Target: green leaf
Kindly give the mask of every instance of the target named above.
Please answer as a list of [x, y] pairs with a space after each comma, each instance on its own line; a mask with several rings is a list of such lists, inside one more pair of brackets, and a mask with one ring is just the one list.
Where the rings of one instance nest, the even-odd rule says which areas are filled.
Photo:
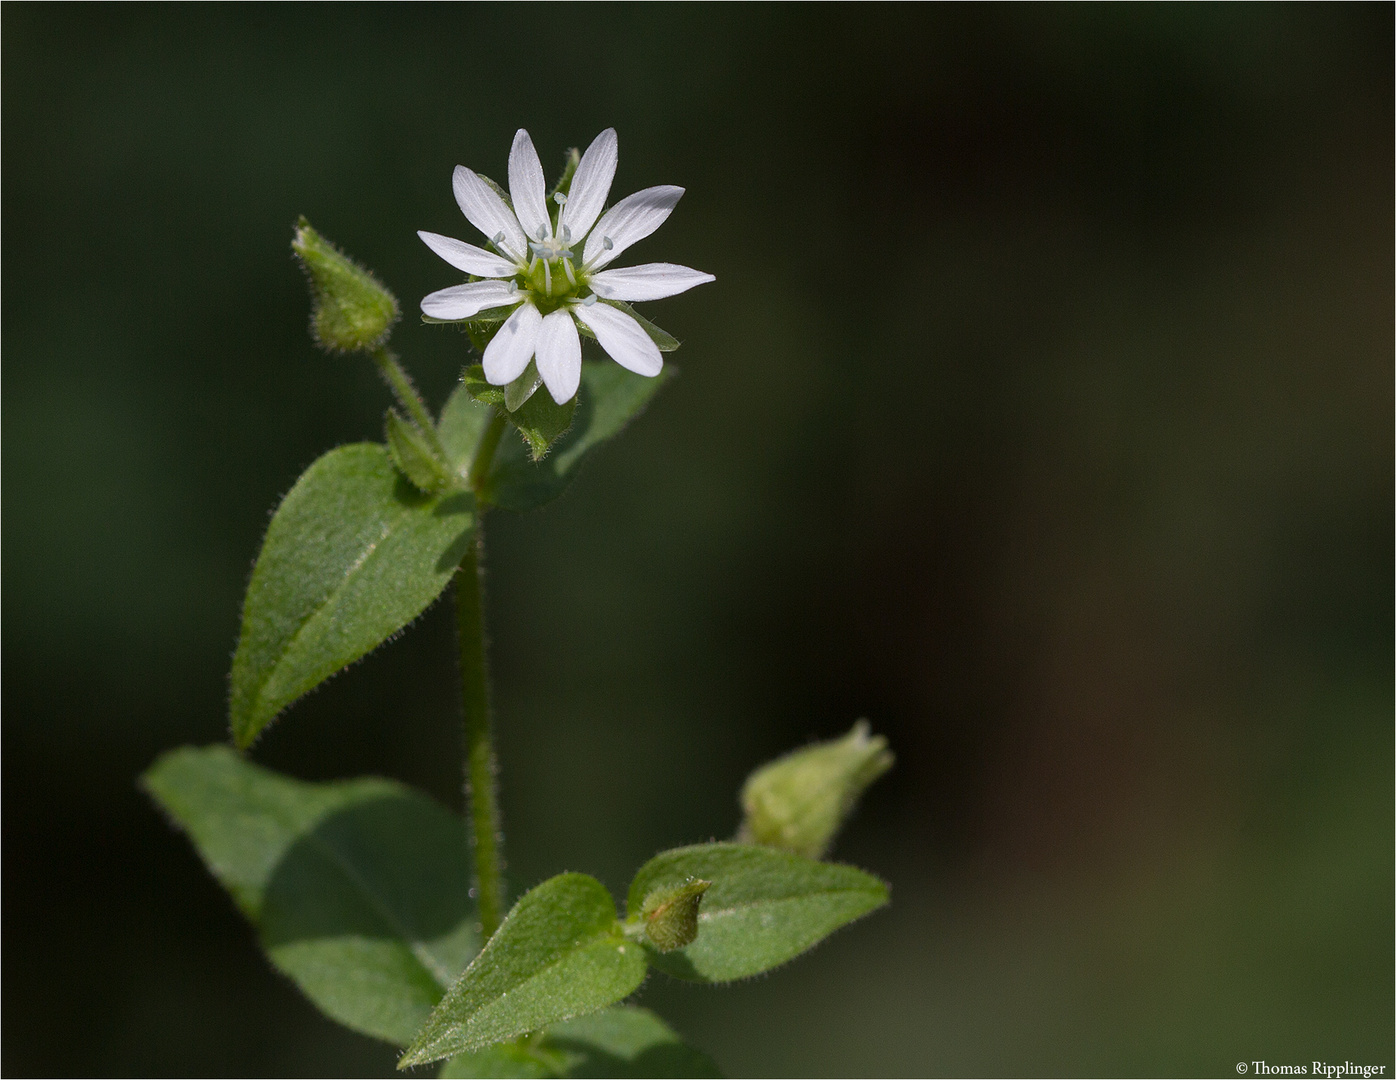
[[502, 1077], [587, 1077], [644, 1078], [720, 1077], [721, 1073], [710, 1057], [684, 1043], [664, 1021], [647, 1009], [631, 1006], [617, 1006], [601, 1012], [550, 1026], [537, 1036], [450, 1059], [438, 1075], [451, 1078]]
[[456, 386], [443, 407], [437, 425], [437, 433], [451, 467], [461, 479], [466, 477], [480, 442], [496, 411], [492, 405], [476, 399], [463, 381]]
[[465, 372], [464, 380], [470, 391], [479, 401], [505, 408], [510, 422], [517, 428], [528, 444], [533, 462], [540, 461], [555, 441], [571, 426], [577, 405], [576, 397], [561, 405], [557, 404], [549, 393], [534, 393], [514, 411], [507, 411], [507, 393], [505, 388], [493, 386], [486, 381], [481, 365], [474, 365]]
[[568, 1018], [595, 1011], [622, 999], [639, 986], [647, 970], [644, 948], [626, 938], [609, 893], [594, 877], [566, 872], [543, 883], [524, 895], [428, 1020], [398, 1064], [403, 1068], [490, 1046]]
[[393, 464], [419, 489], [427, 493], [435, 493], [450, 485], [453, 478], [436, 455], [426, 434], [415, 424], [405, 419], [392, 408], [385, 413], [385, 441]]
[[471, 541], [475, 522], [473, 497], [466, 493], [422, 494], [398, 474], [381, 444], [350, 444], [326, 453], [303, 474], [275, 512], [250, 580], [244, 606], [241, 634], [231, 673], [230, 718], [235, 741], [244, 748], [286, 706], [326, 678], [373, 649], [421, 613], [441, 593]]
[[[542, 462], [529, 460], [522, 447], [512, 441], [502, 443], [481, 492], [487, 501], [511, 510], [527, 512], [558, 497], [575, 477], [583, 459], [594, 448], [618, 434], [632, 418], [639, 415], [662, 386], [674, 375], [675, 369], [668, 364], [657, 377], [648, 378], [631, 373], [611, 362], [584, 361], [581, 387], [573, 426]], [[539, 392], [533, 398], [549, 398], [545, 392]]]
[[323, 1012], [352, 1029], [404, 1046], [478, 948], [469, 891], [468, 840], [463, 822], [426, 797], [389, 780], [372, 779], [306, 784], [250, 763], [226, 746], [178, 749], [162, 756], [142, 778], [143, 787], [191, 839], [207, 866], [254, 925], [273, 964], [294, 981]]
[[676, 977], [697, 982], [723, 982], [752, 976], [775, 967], [806, 951], [833, 931], [888, 902], [888, 888], [881, 880], [850, 866], [821, 862], [769, 848], [731, 843], [713, 843], [665, 851], [642, 866], [631, 885], [626, 903], [631, 923], [639, 923], [644, 899], [659, 889], [676, 888], [695, 878], [713, 882], [702, 898], [696, 939], [684, 948], [666, 953], [650, 949], [650, 964]]

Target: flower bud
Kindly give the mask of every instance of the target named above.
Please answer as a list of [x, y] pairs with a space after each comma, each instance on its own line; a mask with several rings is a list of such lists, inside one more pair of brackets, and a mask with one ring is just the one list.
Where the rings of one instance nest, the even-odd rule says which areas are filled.
[[868, 723], [861, 719], [844, 738], [799, 749], [755, 770], [744, 785], [741, 796], [745, 817], [737, 837], [738, 841], [774, 847], [816, 859], [824, 855], [865, 788], [890, 768], [895, 760], [882, 736], [871, 737]]
[[686, 946], [696, 938], [698, 930], [697, 919], [702, 897], [711, 885], [710, 881], [694, 879], [681, 886], [656, 889], [645, 898], [641, 910], [647, 936], [659, 951], [667, 952]]
[[296, 227], [292, 248], [308, 277], [313, 301], [311, 333], [318, 344], [330, 351], [370, 351], [384, 344], [399, 313], [398, 301], [371, 273], [344, 254], [312, 228], [303, 216]]

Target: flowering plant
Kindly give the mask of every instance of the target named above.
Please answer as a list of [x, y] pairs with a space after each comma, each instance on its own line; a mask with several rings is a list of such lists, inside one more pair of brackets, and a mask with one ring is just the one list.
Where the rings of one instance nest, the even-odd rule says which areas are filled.
[[[835, 930], [887, 902], [887, 886], [859, 869], [822, 860], [862, 790], [892, 764], [885, 743], [860, 722], [845, 739], [801, 749], [754, 772], [742, 792], [743, 819], [733, 842], [711, 842], [659, 853], [635, 873], [621, 918], [609, 892], [593, 876], [566, 872], [528, 889], [509, 907], [503, 866], [482, 597], [483, 521], [490, 507], [526, 512], [562, 494], [591, 448], [614, 436], [643, 409], [668, 375], [661, 355], [679, 344], [628, 306], [681, 293], [714, 276], [665, 262], [611, 269], [613, 260], [660, 227], [684, 189], [652, 187], [604, 208], [618, 162], [616, 133], [608, 128], [580, 155], [574, 149], [549, 197], [533, 141], [520, 129], [508, 159], [508, 192], [462, 165], [454, 173], [455, 198], [486, 246], [423, 231], [422, 241], [469, 280], [431, 293], [420, 302], [425, 320], [461, 324], [478, 358], [434, 417], [387, 344], [400, 307], [384, 284], [301, 221], [292, 245], [308, 276], [313, 301], [312, 336], [325, 349], [370, 354], [397, 400], [385, 415], [384, 442], [341, 445], [314, 461], [275, 510], [249, 583], [230, 681], [229, 712], [234, 746], [184, 747], [162, 756], [142, 778], [145, 789], [183, 831], [256, 929], [269, 959], [325, 1013], [350, 1028], [404, 1047], [400, 1068], [444, 1060], [444, 1076], [716, 1075], [715, 1064], [647, 1010], [624, 1004], [653, 968], [679, 979], [715, 984], [756, 975], [792, 959]], [[266, 770], [244, 755], [266, 726], [308, 691], [403, 629], [450, 587], [454, 591], [459, 637], [468, 813], [463, 819], [401, 784], [376, 778], [312, 784]], [[613, 363], [582, 358], [582, 338], [592, 339]]]

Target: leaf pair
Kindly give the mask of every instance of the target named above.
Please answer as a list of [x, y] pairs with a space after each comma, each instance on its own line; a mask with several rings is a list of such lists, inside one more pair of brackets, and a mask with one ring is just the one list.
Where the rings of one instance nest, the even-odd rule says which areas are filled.
[[[425, 1063], [453, 1054], [481, 1050], [566, 1018], [593, 1012], [626, 997], [640, 985], [649, 965], [684, 980], [713, 983], [751, 977], [791, 960], [835, 930], [886, 903], [888, 889], [880, 880], [852, 867], [820, 862], [768, 848], [730, 843], [713, 843], [667, 851], [641, 867], [629, 889], [625, 924], [618, 919], [610, 895], [596, 879], [572, 872], [549, 879], [521, 898], [490, 941], [447, 994], [402, 1058], [401, 1067]], [[645, 937], [646, 898], [697, 880], [711, 883], [703, 894], [696, 938], [680, 949], [663, 952]]]
[[288, 704], [397, 633], [437, 599], [474, 539], [477, 516], [482, 503], [523, 511], [557, 498], [573, 479], [585, 454], [614, 435], [646, 405], [666, 378], [643, 379], [611, 364], [587, 364], [572, 427], [543, 462], [531, 461], [522, 443], [512, 439], [500, 447], [476, 494], [462, 489], [471, 464], [488, 432], [495, 409], [458, 386], [443, 410], [435, 434], [447, 459], [445, 478], [418, 430], [389, 412], [388, 434], [394, 447], [364, 443], [338, 447], [311, 464], [282, 502], [270, 524], [247, 590], [239, 642], [231, 673], [230, 720], [235, 742], [245, 748]]
[[[725, 842], [666, 851], [644, 865], [630, 886], [624, 923], [605, 887], [589, 875], [566, 873], [548, 880], [521, 897], [483, 951], [479, 950], [469, 889], [468, 842], [463, 823], [430, 800], [392, 781], [371, 779], [319, 784], [297, 781], [250, 763], [226, 746], [174, 750], [160, 758], [142, 778], [146, 791], [192, 839], [202, 858], [256, 928], [269, 958], [328, 1015], [355, 1030], [408, 1048], [403, 1065], [465, 1054], [451, 1068], [500, 1069], [500, 1060], [538, 1071], [499, 1075], [571, 1075], [568, 1054], [562, 1021], [598, 1012], [633, 993], [651, 965], [680, 979], [712, 983], [750, 977], [791, 960], [836, 929], [887, 902], [886, 885], [860, 870], [761, 847]], [[696, 880], [712, 882], [702, 896], [696, 939], [665, 953], [646, 940], [646, 899]], [[645, 1046], [666, 1046], [659, 1059], [700, 1060], [654, 1018], [642, 1022], [629, 1013], [595, 1025], [621, 1024], [642, 1060]], [[603, 1072], [619, 1068], [610, 1050], [582, 1056]], [[509, 1041], [542, 1031], [517, 1047]]]

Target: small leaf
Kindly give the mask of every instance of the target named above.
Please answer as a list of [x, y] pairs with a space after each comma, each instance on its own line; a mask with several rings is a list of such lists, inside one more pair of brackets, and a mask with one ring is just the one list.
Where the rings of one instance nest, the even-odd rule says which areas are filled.
[[230, 715], [233, 734], [239, 746], [247, 746], [283, 707], [390, 637], [429, 606], [444, 589], [471, 540], [475, 523], [473, 498], [467, 493], [422, 494], [398, 474], [381, 444], [349, 444], [324, 454], [304, 473], [276, 510], [254, 569], [245, 599], [240, 639], [231, 672]]
[[189, 836], [208, 867], [255, 926], [270, 958], [325, 1014], [357, 1031], [404, 1046], [478, 948], [469, 891], [468, 840], [463, 821], [420, 794], [388, 780], [366, 779], [328, 783], [303, 783], [247, 762], [227, 746], [179, 749], [163, 755], [142, 777], [142, 786]]
[[399, 1063], [402, 1068], [489, 1046], [567, 1018], [596, 1011], [629, 995], [643, 980], [647, 965], [643, 948], [627, 939], [616, 917], [614, 903], [604, 886], [589, 876], [567, 872], [542, 883], [519, 900], [499, 928], [430, 1017]]
[[799, 955], [838, 928], [885, 904], [889, 895], [885, 883], [854, 867], [820, 862], [769, 848], [730, 843], [714, 843], [671, 850], [653, 858], [640, 869], [630, 887], [627, 904], [632, 924], [639, 921], [644, 900], [658, 889], [679, 887], [694, 877], [713, 882], [703, 897], [696, 940], [682, 949], [666, 953], [650, 951], [650, 963], [672, 976], [697, 982], [722, 982], [748, 977], [775, 967]]
[[405, 419], [392, 408], [385, 413], [385, 441], [393, 464], [420, 490], [429, 494], [437, 492], [450, 485], [453, 480], [443, 462], [439, 461], [425, 433], [413, 423]]
[[[577, 404], [576, 397], [561, 405], [557, 404], [548, 393], [530, 395], [515, 411], [508, 411], [509, 420], [526, 440], [534, 462], [541, 460], [555, 441], [570, 427]], [[485, 379], [482, 366], [474, 365], [466, 371], [464, 378], [468, 388], [479, 401], [504, 406], [508, 410], [507, 389], [490, 385]]]
[[722, 1076], [715, 1063], [705, 1054], [685, 1044], [665, 1022], [649, 1010], [633, 1006], [616, 1006], [591, 1015], [555, 1024], [525, 1042], [506, 1044], [451, 1058], [441, 1070], [440, 1077], [461, 1078], [514, 1076], [519, 1077], [709, 1078]]
[[654, 396], [676, 371], [668, 364], [657, 377], [648, 378], [631, 373], [611, 362], [584, 361], [581, 386], [573, 427], [556, 443], [551, 454], [541, 462], [530, 461], [521, 447], [511, 442], [502, 444], [481, 493], [487, 501], [508, 509], [526, 512], [557, 498], [575, 477], [583, 459], [592, 449], [618, 434], [630, 420], [641, 413]]

